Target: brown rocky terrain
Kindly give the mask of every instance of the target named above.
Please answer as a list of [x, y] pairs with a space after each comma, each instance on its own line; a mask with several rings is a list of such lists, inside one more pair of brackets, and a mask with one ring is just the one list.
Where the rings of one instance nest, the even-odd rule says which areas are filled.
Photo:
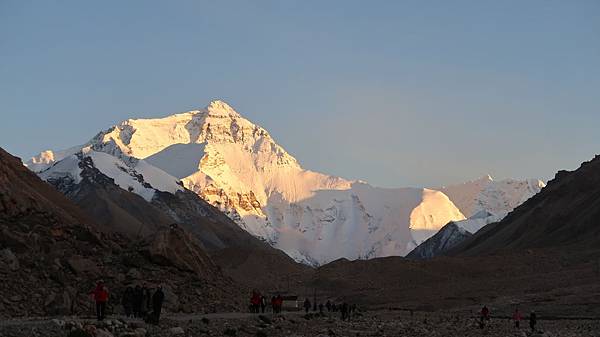
[[183, 336], [295, 337], [365, 336], [382, 337], [388, 336], [435, 337], [478, 337], [482, 336], [499, 337], [596, 337], [600, 327], [600, 321], [582, 318], [567, 320], [553, 318], [539, 319], [535, 332], [531, 331], [526, 320], [522, 321], [521, 328], [515, 328], [512, 321], [506, 318], [492, 318], [482, 330], [479, 326], [476, 317], [467, 312], [425, 313], [413, 313], [398, 311], [363, 311], [357, 313], [347, 321], [342, 321], [337, 313], [314, 314], [286, 313], [274, 316], [269, 313], [262, 315], [254, 314], [232, 315], [173, 315], [164, 319], [160, 326], [148, 325], [138, 321], [120, 318], [115, 318], [99, 323], [89, 320], [67, 318], [63, 319], [20, 321], [7, 321], [0, 324], [0, 334], [4, 337], [22, 337], [27, 336], [48, 337], [63, 336], [72, 337], [76, 336], [89, 337], [97, 336], [106, 337], [160, 337]]
[[223, 275], [195, 238], [180, 227], [162, 229], [138, 241], [104, 230], [60, 193], [44, 182], [22, 165], [20, 160], [0, 149], [0, 258], [0, 292], [3, 296], [0, 306], [0, 317], [15, 317], [66, 314], [86, 314], [91, 312], [91, 303], [88, 293], [99, 278], [103, 278], [113, 295], [109, 304], [109, 313], [118, 310], [120, 293], [126, 285], [146, 282], [151, 286], [162, 284], [167, 292], [166, 311], [176, 311], [199, 312], [221, 310], [239, 310], [241, 297], [246, 294], [246, 290], [231, 279]]

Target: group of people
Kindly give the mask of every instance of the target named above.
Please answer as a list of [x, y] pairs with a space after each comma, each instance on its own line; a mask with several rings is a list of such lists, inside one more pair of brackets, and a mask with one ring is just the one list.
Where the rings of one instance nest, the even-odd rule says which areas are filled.
[[[250, 304], [249, 308], [251, 313], [265, 313], [267, 306], [267, 298], [255, 289], [252, 293], [250, 300]], [[273, 313], [281, 313], [282, 308], [283, 304], [283, 296], [279, 295], [271, 297], [271, 308]]]
[[[125, 316], [145, 319], [149, 323], [158, 324], [165, 296], [161, 286], [157, 287], [154, 292], [145, 285], [142, 286], [138, 285], [134, 288], [129, 285], [124, 292], [120, 303], [122, 304], [124, 310]], [[109, 291], [103, 281], [99, 281], [94, 289], [90, 293], [96, 305], [96, 313], [98, 321], [102, 321], [106, 315], [106, 308], [109, 297]]]
[[162, 287], [159, 286], [154, 292], [144, 284], [143, 286], [137, 285], [135, 288], [130, 286], [126, 288], [123, 294], [121, 302], [126, 316], [130, 317], [146, 319], [151, 322], [158, 322], [160, 317], [164, 300], [164, 292], [162, 291]]
[[[312, 311], [323, 313], [326, 309], [328, 313], [330, 312], [340, 312], [342, 321], [350, 319], [357, 309], [355, 304], [351, 305], [347, 303], [337, 304], [329, 300], [325, 303], [313, 304], [307, 297], [301, 306], [307, 314]], [[268, 306], [268, 299], [258, 291], [254, 289], [250, 297], [249, 311], [253, 313], [265, 313], [266, 309]], [[280, 294], [271, 297], [271, 312], [275, 314], [281, 313], [284, 300]]]
[[[488, 307], [484, 305], [480, 312], [480, 320], [479, 325], [482, 330], [489, 321], [491, 317], [491, 313]], [[518, 306], [514, 312], [512, 317], [514, 324], [515, 328], [520, 329], [520, 323], [523, 319], [523, 317], [519, 310]], [[535, 311], [532, 311], [529, 316], [529, 326], [534, 333], [536, 331], [537, 317]]]

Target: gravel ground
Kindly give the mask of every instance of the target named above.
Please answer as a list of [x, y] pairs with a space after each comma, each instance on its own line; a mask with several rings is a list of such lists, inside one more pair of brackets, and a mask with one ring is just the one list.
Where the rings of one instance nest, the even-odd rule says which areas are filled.
[[538, 337], [581, 336], [600, 337], [600, 321], [587, 319], [547, 320], [541, 318], [538, 324], [538, 331], [531, 332], [526, 321], [521, 329], [515, 329], [509, 319], [492, 319], [484, 329], [480, 329], [474, 318], [457, 314], [416, 313], [412, 316], [406, 312], [375, 311], [358, 314], [349, 321], [343, 321], [336, 315], [305, 315], [298, 313], [291, 313], [275, 316], [268, 314], [263, 315], [251, 314], [227, 314], [171, 316], [162, 320], [160, 326], [149, 325], [138, 321], [111, 318], [102, 323], [76, 318], [18, 320], [4, 321], [0, 324], [0, 337], [48, 337], [52, 336], [81, 337], [113, 337], [232, 336], [403, 336], [478, 337], [482, 336], [515, 337], [533, 336]]

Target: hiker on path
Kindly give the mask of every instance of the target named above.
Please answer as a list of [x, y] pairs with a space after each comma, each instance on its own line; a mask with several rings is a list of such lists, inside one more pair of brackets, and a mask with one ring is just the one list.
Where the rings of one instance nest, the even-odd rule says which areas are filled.
[[332, 308], [332, 305], [329, 299], [328, 301], [327, 301], [325, 306], [326, 306], [328, 312], [330, 312]]
[[258, 313], [261, 311], [259, 311], [261, 300], [261, 298], [258, 292], [257, 291], [253, 291], [250, 301], [251, 308], [251, 312], [254, 313]]
[[130, 317], [132, 315], [133, 303], [133, 298], [134, 294], [133, 292], [133, 288], [129, 286], [130, 287], [127, 287], [123, 295], [121, 304], [123, 305], [124, 311], [126, 317]]
[[281, 313], [283, 304], [283, 299], [281, 295], [279, 293], [276, 299], [276, 301], [277, 313]]
[[265, 296], [261, 296], [261, 300], [260, 305], [262, 313], [265, 313], [265, 309], [267, 304], [267, 300]]
[[482, 330], [485, 326], [485, 322], [490, 320], [490, 310], [484, 305], [480, 313], [480, 327]]
[[530, 313], [529, 324], [532, 331], [533, 332], [537, 331], [536, 330], [537, 318], [537, 316], [534, 310]]
[[157, 326], [159, 323], [160, 316], [165, 296], [163, 291], [162, 290], [162, 286], [159, 286], [155, 292], [152, 297], [152, 304], [153, 310], [152, 314], [154, 321], [154, 322]]
[[134, 290], [133, 303], [133, 316], [137, 318], [141, 317], [141, 308], [143, 297], [144, 296], [142, 288], [138, 285], [137, 285]]
[[311, 304], [310, 300], [307, 297], [304, 302], [304, 306], [303, 304], [306, 313], [308, 313], [309, 312], [312, 305]]
[[349, 308], [347, 303], [345, 301], [341, 306], [341, 316], [342, 320], [347, 320], [348, 318], [348, 312]]
[[149, 301], [151, 301], [151, 297], [146, 295], [149, 295], [149, 289], [148, 289], [145, 284], [141, 289], [140, 298], [140, 304], [139, 313], [140, 317], [144, 318], [147, 315], [148, 311]]
[[522, 320], [522, 316], [518, 308], [516, 308], [514, 313], [513, 314], [513, 319], [515, 326], [516, 329], [520, 328], [520, 321]]
[[91, 293], [96, 303], [96, 312], [98, 321], [102, 321], [105, 317], [106, 304], [109, 297], [109, 293], [103, 282], [104, 281], [99, 281], [94, 289]]

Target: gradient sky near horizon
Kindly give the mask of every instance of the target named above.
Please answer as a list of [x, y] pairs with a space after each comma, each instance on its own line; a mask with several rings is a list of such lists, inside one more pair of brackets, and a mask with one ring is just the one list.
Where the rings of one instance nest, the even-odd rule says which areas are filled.
[[157, 117], [206, 106], [211, 99], [224, 99], [245, 117], [269, 130], [273, 137], [308, 169], [370, 182], [378, 186], [435, 186], [473, 179], [482, 176], [550, 179], [558, 169], [573, 169], [600, 152], [600, 1], [170, 1], [40, 1], [0, 0], [0, 146], [24, 159], [44, 149], [60, 149], [85, 142], [101, 130], [127, 118]]

